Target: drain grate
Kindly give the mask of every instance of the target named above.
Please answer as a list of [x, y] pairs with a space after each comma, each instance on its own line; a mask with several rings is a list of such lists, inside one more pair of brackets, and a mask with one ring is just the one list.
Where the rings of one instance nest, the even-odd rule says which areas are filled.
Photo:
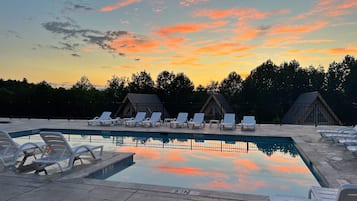
[[174, 189], [170, 192], [172, 193], [179, 194], [189, 195], [191, 190], [187, 189]]
[[172, 193], [186, 195], [199, 195], [201, 194], [197, 191], [193, 191], [189, 189], [174, 189], [170, 192]]

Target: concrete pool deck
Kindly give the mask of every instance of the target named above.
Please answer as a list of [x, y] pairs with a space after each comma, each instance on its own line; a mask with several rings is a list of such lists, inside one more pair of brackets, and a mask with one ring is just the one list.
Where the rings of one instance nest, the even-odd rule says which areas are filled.
[[[82, 178], [78, 172], [83, 174], [93, 168], [104, 167], [113, 161], [118, 160], [126, 154], [106, 152], [103, 160], [87, 166], [79, 167], [68, 173], [48, 176], [41, 176], [30, 174], [21, 174], [8, 170], [4, 170], [0, 171], [0, 186], [1, 192], [0, 200], [118, 200], [149, 200], [229, 200], [269, 200], [268, 196], [241, 194], [178, 188], [171, 187], [118, 182], [114, 182]], [[337, 188], [340, 184], [349, 183], [357, 183], [357, 176], [355, 168], [357, 167], [357, 158], [342, 146], [338, 146], [330, 142], [323, 141], [315, 130], [326, 128], [336, 128], [332, 126], [322, 126], [316, 127], [312, 126], [290, 125], [258, 124], [255, 131], [241, 131], [239, 125], [235, 131], [227, 130], [222, 131], [215, 125], [207, 125], [202, 129], [173, 129], [164, 125], [156, 128], [140, 128], [142, 127], [131, 128], [120, 126], [88, 126], [86, 120], [64, 120], [30, 119], [15, 119], [1, 118], [0, 129], [8, 132], [12, 132], [28, 130], [36, 130], [44, 128], [61, 129], [105, 130], [112, 131], [132, 131], [189, 133], [217, 134], [236, 135], [291, 137], [305, 158], [319, 174], [328, 187]], [[300, 195], [304, 198], [308, 195]]]

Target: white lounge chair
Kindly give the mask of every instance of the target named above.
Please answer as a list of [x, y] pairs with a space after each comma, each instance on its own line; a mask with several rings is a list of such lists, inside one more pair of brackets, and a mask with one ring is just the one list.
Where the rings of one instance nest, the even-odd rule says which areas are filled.
[[356, 136], [349, 138], [338, 139], [338, 143], [341, 144], [343, 144], [347, 146], [356, 145], [357, 145], [357, 134]]
[[135, 117], [136, 118], [133, 118], [124, 122], [125, 126], [135, 127], [136, 126], [142, 123], [142, 122], [145, 118], [146, 116], [146, 112], [138, 112]]
[[278, 195], [270, 196], [270, 201], [356, 201], [357, 199], [357, 185], [355, 184], [343, 184], [345, 185], [341, 185], [338, 189], [336, 188], [327, 188], [315, 186], [312, 186], [308, 194], [308, 198], [287, 196], [282, 196]]
[[109, 117], [107, 120], [100, 120], [100, 125], [105, 126], [112, 126], [120, 124], [120, 123], [122, 120], [120, 117], [114, 118]]
[[148, 118], [142, 122], [143, 127], [144, 126], [155, 127], [156, 125], [161, 123], [161, 117], [162, 113], [160, 112], [153, 112], [150, 118]]
[[177, 128], [180, 127], [184, 127], [184, 125], [187, 121], [188, 115], [188, 113], [182, 112], [180, 112], [175, 120], [174, 120], [170, 122], [170, 126], [171, 128], [173, 127]]
[[326, 188], [315, 186], [311, 187], [311, 188], [308, 195], [309, 199], [314, 199], [318, 201], [356, 201], [357, 199], [357, 185], [355, 184], [343, 184], [345, 185], [341, 185], [338, 189], [334, 188]]
[[98, 116], [97, 116], [90, 120], [88, 120], [88, 125], [99, 125], [102, 123], [100, 122], [104, 122], [110, 120], [111, 120], [111, 116], [110, 118], [111, 112], [107, 111], [104, 111], [99, 118]]
[[332, 130], [326, 129], [321, 130], [321, 129], [316, 131], [323, 137], [326, 137], [326, 135], [332, 135], [336, 134], [338, 135], [343, 134], [341, 135], [346, 134], [356, 134], [357, 132], [357, 125], [353, 127], [340, 127], [336, 129]]
[[226, 113], [225, 115], [224, 113], [224, 117], [221, 121], [220, 125], [220, 129], [223, 129], [228, 128], [232, 129], [232, 130], [236, 128], [235, 114], [233, 113]]
[[255, 116], [243, 116], [243, 118], [241, 122], [241, 128], [242, 130], [249, 129], [255, 130], [256, 124]]
[[188, 127], [192, 126], [192, 128], [200, 128], [204, 127], [204, 113], [195, 113], [193, 119], [192, 119], [187, 123]]
[[[40, 158], [33, 161], [36, 166], [36, 172], [44, 171], [47, 173], [45, 168], [51, 165], [56, 164], [59, 168], [61, 173], [62, 172], [70, 170], [73, 166], [75, 160], [80, 159], [81, 155], [90, 154], [93, 158], [93, 159], [97, 160], [101, 159], [103, 152], [103, 146], [82, 145], [76, 146], [71, 147], [67, 141], [64, 137], [62, 133], [58, 132], [41, 132], [40, 135], [46, 144], [48, 148], [46, 148], [47, 152], [44, 152]], [[67, 161], [67, 166], [64, 167], [61, 165]], [[99, 154], [94, 152], [97, 150]]]
[[340, 139], [345, 139], [357, 137], [357, 132], [355, 133], [329, 133], [323, 134], [323, 139], [331, 140], [336, 142]]
[[350, 145], [346, 146], [346, 149], [354, 154], [357, 154], [357, 145]]
[[0, 131], [0, 160], [2, 164], [6, 167], [15, 166], [18, 158], [22, 155], [24, 155], [22, 162], [23, 165], [29, 156], [34, 156], [38, 153], [44, 152], [45, 143], [43, 142], [30, 142], [20, 145], [14, 141], [10, 135], [6, 132], [4, 131]]

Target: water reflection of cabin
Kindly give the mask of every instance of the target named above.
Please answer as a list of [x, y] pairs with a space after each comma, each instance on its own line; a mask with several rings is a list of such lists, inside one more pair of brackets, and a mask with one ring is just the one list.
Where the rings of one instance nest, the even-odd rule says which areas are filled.
[[116, 113], [116, 116], [123, 117], [131, 117], [135, 116], [137, 112], [146, 112], [148, 118], [150, 116], [152, 112], [162, 112], [162, 118], [166, 117], [170, 116], [169, 115], [166, 109], [156, 94], [142, 94], [128, 93], [126, 97], [123, 100]]
[[218, 120], [222, 119], [225, 113], [234, 113], [233, 109], [230, 106], [222, 94], [211, 94], [201, 109], [200, 112], [205, 113], [205, 119], [208, 120], [216, 119]]
[[321, 95], [317, 91], [311, 92], [301, 94], [296, 100], [292, 106], [284, 116], [281, 123], [288, 124], [296, 124], [319, 125], [341, 125], [341, 121], [339, 119], [336, 115], [328, 105]]

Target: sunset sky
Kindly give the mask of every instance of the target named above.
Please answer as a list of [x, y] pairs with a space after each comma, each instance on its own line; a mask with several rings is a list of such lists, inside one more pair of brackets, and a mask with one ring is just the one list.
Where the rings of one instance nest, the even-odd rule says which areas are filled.
[[176, 73], [183, 72], [194, 82], [195, 86], [199, 84], [206, 86], [211, 80], [220, 81], [234, 70], [243, 77], [247, 76], [253, 68], [270, 59], [276, 64], [295, 59], [304, 67], [322, 65], [326, 69], [332, 61], [341, 61], [346, 54], [357, 56], [357, 0], [351, 0], [227, 0], [102, 0], [98, 1], [82, 0], [1, 0], [0, 7], [0, 78], [21, 80], [26, 77], [30, 83], [45, 80], [55, 86], [71, 86], [85, 74], [96, 87], [104, 87], [113, 75], [131, 77], [132, 74], [145, 70], [156, 80], [157, 75], [164, 70], [172, 71]]

